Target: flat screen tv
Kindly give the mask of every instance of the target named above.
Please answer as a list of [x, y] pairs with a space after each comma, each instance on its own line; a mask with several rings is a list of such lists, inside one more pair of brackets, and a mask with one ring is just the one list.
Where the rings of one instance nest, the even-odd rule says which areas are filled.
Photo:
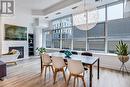
[[5, 29], [5, 40], [27, 40], [27, 27], [25, 27], [19, 26], [6, 24], [4, 25]]

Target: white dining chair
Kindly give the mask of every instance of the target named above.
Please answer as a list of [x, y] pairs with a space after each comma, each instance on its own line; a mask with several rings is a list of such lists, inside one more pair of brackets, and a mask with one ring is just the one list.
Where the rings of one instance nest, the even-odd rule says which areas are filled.
[[54, 73], [53, 67], [51, 63], [52, 63], [52, 61], [50, 57], [47, 53], [43, 53], [45, 54], [42, 54], [42, 73], [45, 67], [45, 74], [46, 76], [46, 72], [47, 68], [51, 68]]
[[81, 61], [73, 60], [69, 60], [68, 58], [68, 69], [70, 73], [68, 81], [68, 85], [72, 75], [73, 77], [74, 75], [74, 87], [75, 87], [75, 82], [76, 78], [79, 79], [77, 78], [81, 78], [83, 82], [84, 87], [86, 87], [85, 81], [84, 78], [84, 70], [85, 72], [83, 65]]
[[54, 57], [53, 55], [52, 59], [52, 63], [54, 68], [54, 84], [55, 84], [57, 72], [62, 72], [63, 73], [63, 77], [64, 77], [66, 83], [66, 75], [65, 77], [64, 67], [66, 66], [63, 58], [61, 57]]

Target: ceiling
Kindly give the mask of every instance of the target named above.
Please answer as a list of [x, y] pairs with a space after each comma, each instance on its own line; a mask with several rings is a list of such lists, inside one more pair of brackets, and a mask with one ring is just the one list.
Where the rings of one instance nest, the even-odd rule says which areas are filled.
[[[34, 2], [36, 3], [34, 7], [32, 7], [32, 14], [36, 16], [40, 16], [45, 19], [48, 20], [50, 20], [60, 17], [74, 13], [74, 10], [72, 9], [73, 7], [78, 6], [82, 3], [83, 3], [82, 0], [42, 0], [44, 1], [40, 0], [38, 1], [42, 1], [43, 4], [47, 4], [47, 3], [49, 4], [42, 7], [41, 5], [40, 7], [41, 3], [38, 4], [38, 2]], [[97, 2], [94, 1], [96, 0], [87, 0], [85, 1], [90, 2], [96, 5], [97, 6], [99, 6], [110, 3], [117, 1], [119, 0], [101, 0]], [[56, 15], [59, 11], [61, 14]], [[51, 5], [50, 3], [51, 1]], [[46, 18], [47, 17], [49, 18]]]
[[[62, 0], [15, 0], [15, 2], [17, 2], [24, 6], [25, 8], [34, 9], [38, 9], [36, 10], [40, 9], [44, 9], [53, 5], [61, 1], [64, 1]], [[20, 3], [25, 3], [23, 4]]]
[[[23, 4], [19, 4], [23, 6], [22, 7], [30, 9], [32, 11], [32, 15], [36, 17], [40, 17], [45, 19], [47, 20], [51, 20], [56, 18], [59, 17], [73, 13], [73, 12], [72, 8], [79, 5], [81, 2], [81, 0], [16, 0], [16, 2], [19, 1], [19, 3], [25, 3]], [[117, 1], [119, 0], [101, 0], [97, 2], [94, 1], [96, 0], [87, 0], [88, 2], [90, 1], [96, 5], [97, 6], [99, 6], [110, 3]], [[57, 13], [60, 12], [61, 14], [56, 15], [56, 13]], [[48, 17], [47, 19], [44, 17]]]

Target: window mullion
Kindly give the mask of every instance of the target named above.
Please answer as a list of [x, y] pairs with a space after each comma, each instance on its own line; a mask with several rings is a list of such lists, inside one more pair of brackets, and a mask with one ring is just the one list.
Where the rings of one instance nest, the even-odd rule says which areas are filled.
[[107, 4], [105, 7], [106, 11], [105, 9], [105, 53], [107, 53], [108, 47], [108, 34], [107, 23], [108, 23], [107, 16]]

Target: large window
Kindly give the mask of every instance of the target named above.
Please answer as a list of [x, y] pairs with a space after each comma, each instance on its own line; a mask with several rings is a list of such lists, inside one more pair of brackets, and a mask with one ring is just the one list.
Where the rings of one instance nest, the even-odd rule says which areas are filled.
[[104, 23], [99, 23], [93, 28], [87, 31], [88, 41], [88, 50], [94, 50], [101, 51], [105, 51], [105, 23], [103, 22]]
[[80, 30], [75, 27], [73, 27], [73, 50], [77, 50], [84, 51], [86, 50], [86, 37], [87, 39], [86, 35], [86, 31], [84, 31]]
[[123, 3], [118, 3], [120, 4], [111, 5], [107, 7], [107, 19], [110, 20], [118, 19], [123, 18]]
[[98, 38], [94, 39], [88, 39], [88, 45], [89, 43], [88, 50], [97, 51], [105, 51], [105, 39], [101, 39]]
[[55, 48], [60, 48], [60, 43], [61, 33], [61, 29], [56, 29], [52, 31], [52, 47]]
[[124, 18], [126, 19], [121, 19], [109, 21], [108, 24], [108, 52], [113, 53], [115, 52], [114, 48], [115, 50], [115, 44], [120, 40], [122, 40], [126, 42], [129, 46], [129, 52], [130, 50], [130, 18]]
[[46, 32], [44, 33], [46, 37], [45, 38], [46, 42], [46, 46], [47, 48], [51, 48], [52, 46], [52, 37], [50, 32]]
[[63, 28], [62, 31], [62, 49], [71, 49], [72, 35], [72, 28], [70, 27], [68, 28]]
[[98, 18], [98, 22], [104, 22], [106, 17], [104, 16], [106, 16], [106, 12], [104, 11], [106, 11], [105, 7], [101, 7], [103, 8], [99, 8], [98, 11], [98, 16], [99, 14]]
[[123, 4], [122, 2], [118, 3], [120, 2], [116, 3], [114, 3], [100, 7], [99, 6], [98, 11], [99, 17], [97, 25], [93, 28], [87, 31], [79, 30], [77, 27], [73, 26], [73, 19], [72, 15], [66, 16], [52, 21], [52, 29], [49, 33], [48, 30], [45, 35], [46, 37], [46, 47], [48, 48], [52, 47], [50, 48], [70, 49], [75, 50], [85, 51], [86, 50], [100, 52], [104, 52], [115, 53], [115, 44], [118, 43], [119, 40], [122, 40], [126, 42], [129, 46], [129, 52], [130, 50], [130, 18], [123, 18]]

